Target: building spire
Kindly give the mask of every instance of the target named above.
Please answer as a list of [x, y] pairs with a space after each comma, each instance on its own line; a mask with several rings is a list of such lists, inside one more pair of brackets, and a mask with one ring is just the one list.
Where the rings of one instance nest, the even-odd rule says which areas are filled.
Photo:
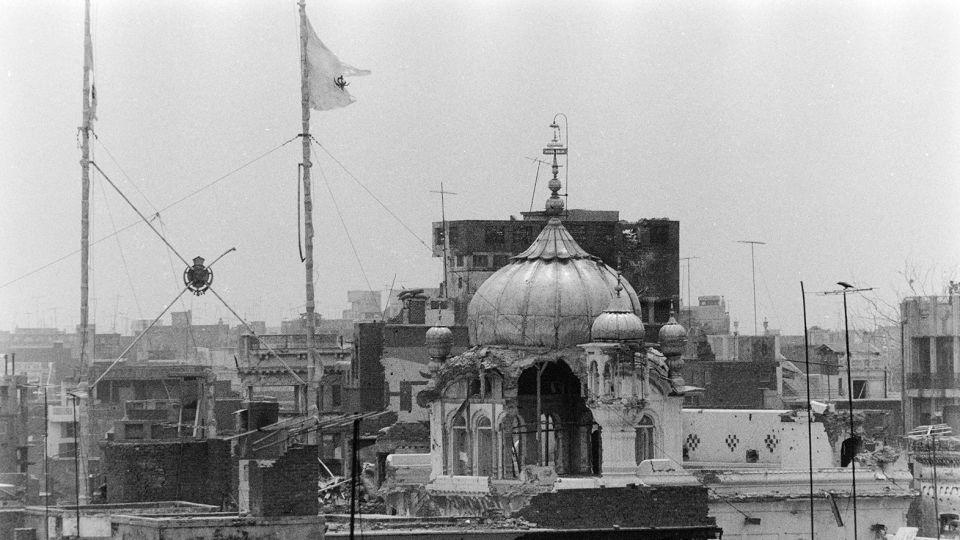
[[560, 142], [560, 129], [555, 118], [549, 127], [553, 130], [553, 138], [543, 150], [543, 155], [552, 155], [552, 177], [547, 185], [551, 191], [551, 196], [546, 202], [545, 213], [549, 216], [556, 217], [562, 214], [564, 210], [564, 201], [560, 198], [559, 191], [562, 186], [558, 176], [559, 170], [559, 166], [557, 158], [558, 155], [567, 155], [568, 150], [565, 145], [566, 141]]

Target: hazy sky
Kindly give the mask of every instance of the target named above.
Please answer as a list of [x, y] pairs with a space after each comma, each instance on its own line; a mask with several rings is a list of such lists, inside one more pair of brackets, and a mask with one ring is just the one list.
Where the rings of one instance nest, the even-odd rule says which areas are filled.
[[[668, 217], [681, 223], [681, 256], [697, 256], [692, 265], [692, 295], [722, 294], [745, 332], [753, 328], [749, 247], [734, 242], [746, 238], [768, 242], [757, 250], [757, 297], [761, 319], [791, 332], [801, 331], [800, 279], [812, 290], [829, 289], [838, 279], [872, 287], [888, 299], [907, 288], [899, 274], [906, 263], [930, 272], [927, 288], [960, 275], [960, 2], [602, 2], [308, 1], [308, 12], [319, 35], [343, 61], [374, 73], [351, 81], [355, 105], [314, 115], [313, 134], [424, 241], [439, 214], [438, 185], [458, 193], [447, 200], [449, 219], [503, 219], [528, 208], [535, 171], [532, 161], [551, 134], [547, 126], [558, 111], [569, 116], [571, 207], [620, 210], [622, 218]], [[94, 160], [146, 214], [154, 212], [295, 136], [300, 130], [298, 27], [296, 1], [94, 1], [93, 32], [99, 105]], [[79, 249], [80, 175], [77, 129], [82, 115], [82, 1], [0, 0], [0, 285]], [[214, 257], [232, 246], [238, 250], [217, 264], [214, 288], [247, 317], [275, 324], [302, 311], [304, 273], [297, 251], [296, 177], [301, 148], [296, 140], [161, 214], [164, 231], [185, 257]], [[368, 288], [322, 178], [325, 173], [372, 288], [435, 286], [441, 278], [441, 263], [325, 155], [315, 160], [317, 304], [324, 316], [339, 316], [348, 290]], [[94, 318], [100, 330], [123, 329], [129, 319], [154, 318], [181, 288], [182, 265], [142, 223], [92, 248]], [[79, 321], [79, 254], [0, 288], [0, 329]], [[138, 219], [99, 175], [93, 174], [93, 239], [98, 239]], [[175, 305], [194, 310], [197, 321], [234, 320], [211, 294]], [[811, 323], [836, 327], [839, 297], [810, 298]], [[542, 181], [536, 207], [549, 195]]]

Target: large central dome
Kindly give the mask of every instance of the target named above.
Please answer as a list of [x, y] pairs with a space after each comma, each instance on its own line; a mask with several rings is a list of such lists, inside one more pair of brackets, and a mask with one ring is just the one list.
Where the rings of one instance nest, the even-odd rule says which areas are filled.
[[[538, 237], [527, 250], [513, 257], [510, 263], [499, 270], [481, 284], [468, 306], [468, 326], [472, 345], [506, 345], [562, 348], [590, 341], [590, 332], [593, 321], [608, 306], [615, 295], [618, 281], [616, 272], [580, 247], [558, 218], [550, 219]], [[640, 304], [634, 289], [623, 281], [625, 295], [633, 312], [640, 315]]]

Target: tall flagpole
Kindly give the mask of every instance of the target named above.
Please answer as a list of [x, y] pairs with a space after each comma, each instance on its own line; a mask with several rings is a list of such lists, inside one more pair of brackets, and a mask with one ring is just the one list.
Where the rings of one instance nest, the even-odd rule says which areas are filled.
[[[313, 347], [315, 328], [315, 310], [313, 273], [314, 269], [313, 258], [313, 239], [314, 233], [312, 217], [311, 180], [310, 113], [310, 105], [308, 81], [307, 44], [308, 37], [305, 0], [300, 0], [298, 4], [300, 17], [301, 69], [302, 150], [303, 154], [302, 169], [304, 220], [305, 271], [306, 315], [307, 319], [306, 338], [309, 384], [317, 386], [316, 402], [319, 414], [321, 399], [319, 393], [319, 380], [322, 376], [322, 368], [318, 373]], [[305, 394], [302, 398], [305, 413], [310, 404]]]
[[82, 187], [81, 210], [81, 281], [80, 286], [81, 300], [80, 326], [81, 334], [80, 361], [78, 377], [82, 379], [88, 342], [89, 254], [89, 237], [90, 177], [89, 173], [90, 153], [90, 132], [92, 128], [93, 112], [91, 105], [92, 44], [90, 28], [90, 0], [85, 0], [84, 39], [83, 92], [82, 104], [83, 108], [83, 114], [81, 132], [81, 175]]
[[[87, 397], [86, 376], [87, 350], [90, 343], [89, 328], [89, 242], [90, 202], [90, 137], [95, 116], [96, 98], [91, 78], [91, 72], [93, 68], [93, 55], [90, 25], [90, 0], [85, 0], [84, 33], [83, 96], [82, 100], [83, 112], [82, 125], [80, 129], [81, 143], [81, 179], [82, 183], [81, 204], [81, 284], [80, 353], [77, 380], [79, 384], [74, 398], [75, 462], [76, 503], [78, 507], [88, 502], [88, 490], [87, 459], [80, 453], [86, 451], [89, 438], [83, 429], [89, 429], [89, 423], [85, 421], [79, 423], [77, 417], [79, 405], [79, 417], [84, 419], [88, 408], [82, 403], [76, 403], [80, 396]], [[80, 534], [79, 514], [76, 533]]]

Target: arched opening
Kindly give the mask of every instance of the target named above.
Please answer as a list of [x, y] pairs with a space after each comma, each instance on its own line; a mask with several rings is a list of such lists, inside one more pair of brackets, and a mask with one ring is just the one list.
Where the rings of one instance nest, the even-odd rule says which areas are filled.
[[525, 457], [528, 458], [534, 453], [526, 451], [528, 433], [522, 418], [518, 416], [513, 416], [510, 432], [510, 439], [505, 438], [506, 444], [505, 452], [509, 458], [504, 467], [504, 476], [511, 478], [518, 478], [521, 470], [528, 462], [524, 461]]
[[470, 449], [469, 440], [466, 422], [463, 416], [458, 414], [453, 420], [452, 425], [451, 445], [452, 457], [452, 471], [454, 475], [469, 475], [471, 471], [470, 464]]
[[591, 434], [595, 424], [584, 399], [581, 382], [565, 362], [559, 360], [534, 364], [523, 371], [518, 379], [517, 394], [518, 414], [526, 427], [521, 436], [524, 442], [520, 447], [522, 452], [521, 463], [555, 467], [557, 474], [563, 475], [591, 474], [593, 470]]
[[476, 474], [479, 476], [492, 476], [494, 471], [493, 456], [494, 447], [493, 428], [490, 419], [485, 416], [483, 416], [478, 419], [476, 426]]
[[603, 379], [603, 393], [609, 395], [613, 395], [615, 391], [614, 385], [615, 385], [611, 364], [606, 362], [604, 366]]
[[600, 475], [602, 472], [602, 429], [599, 425], [594, 424], [591, 431], [590, 438], [590, 472], [594, 475]]
[[591, 363], [589, 373], [589, 389], [590, 395], [595, 396], [599, 395], [599, 373], [597, 364], [595, 361]]
[[648, 416], [644, 416], [640, 422], [636, 429], [635, 448], [635, 453], [636, 463], [639, 465], [642, 461], [655, 458], [655, 426], [652, 419]]
[[540, 414], [540, 435], [539, 454], [541, 457], [541, 465], [547, 465], [556, 467], [557, 447], [557, 438], [556, 427], [552, 416], [545, 414]]

